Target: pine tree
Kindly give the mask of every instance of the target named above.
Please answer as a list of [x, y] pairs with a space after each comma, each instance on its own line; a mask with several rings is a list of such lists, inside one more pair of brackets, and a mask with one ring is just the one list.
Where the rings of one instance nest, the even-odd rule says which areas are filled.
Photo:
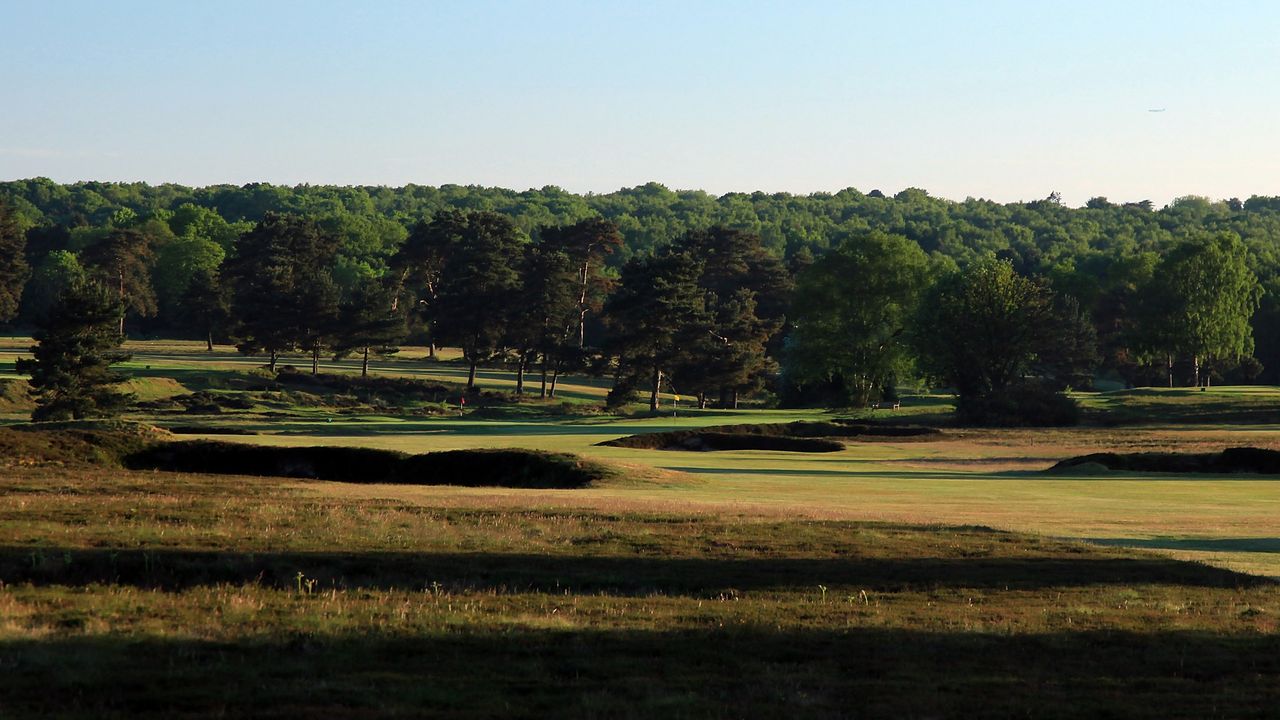
[[431, 326], [433, 338], [459, 346], [469, 366], [467, 388], [473, 389], [478, 365], [495, 357], [502, 349], [508, 338], [508, 324], [520, 287], [519, 267], [523, 242], [520, 233], [508, 217], [492, 212], [475, 212], [466, 215], [457, 240], [450, 248], [450, 256], [440, 274], [435, 297], [421, 301], [425, 317]]
[[123, 340], [117, 326], [124, 311], [114, 288], [109, 289], [92, 282], [79, 282], [66, 289], [40, 323], [33, 335], [38, 344], [30, 348], [35, 358], [17, 360], [18, 373], [31, 375], [29, 383], [37, 392], [37, 407], [32, 416], [33, 420], [62, 420], [115, 415], [132, 400], [132, 396], [115, 388], [125, 378], [111, 369], [112, 365], [128, 360], [131, 355], [117, 351]]
[[193, 275], [182, 297], [181, 307], [186, 319], [198, 328], [206, 341], [208, 350], [212, 351], [214, 347], [214, 334], [225, 328], [230, 319], [230, 309], [226, 293], [216, 273], [202, 268]]
[[650, 388], [649, 405], [651, 411], [657, 412], [659, 395], [664, 377], [673, 367], [690, 366], [683, 353], [706, 335], [712, 324], [712, 319], [706, 311], [704, 293], [697, 283], [702, 271], [702, 263], [691, 255], [670, 249], [656, 256], [630, 260], [623, 268], [618, 289], [606, 305], [605, 316], [610, 332], [605, 348], [618, 360], [618, 387], [631, 388], [647, 382]]
[[[105, 286], [112, 288], [125, 309], [143, 317], [153, 317], [157, 310], [156, 298], [151, 282], [149, 261], [153, 255], [149, 238], [140, 231], [129, 229], [115, 229], [102, 239], [85, 249], [80, 259], [91, 276]], [[119, 334], [123, 335], [125, 319], [122, 313], [118, 323]]]
[[8, 321], [16, 315], [26, 282], [30, 275], [30, 269], [25, 257], [26, 236], [19, 223], [16, 215], [6, 203], [0, 201], [0, 323]]
[[226, 263], [224, 273], [231, 293], [233, 314], [241, 353], [264, 351], [270, 354], [269, 367], [274, 373], [279, 353], [302, 348], [311, 352], [313, 371], [317, 369], [319, 353], [332, 333], [339, 297], [331, 272], [338, 250], [338, 239], [322, 230], [314, 221], [296, 216], [269, 214], [259, 224], [236, 240], [234, 257]]
[[386, 287], [376, 279], [366, 278], [358, 282], [339, 306], [338, 325], [333, 347], [337, 358], [356, 352], [361, 353], [361, 377], [367, 377], [370, 351], [386, 354], [393, 350], [393, 346], [404, 338], [407, 331], [404, 314], [394, 307], [394, 290]]

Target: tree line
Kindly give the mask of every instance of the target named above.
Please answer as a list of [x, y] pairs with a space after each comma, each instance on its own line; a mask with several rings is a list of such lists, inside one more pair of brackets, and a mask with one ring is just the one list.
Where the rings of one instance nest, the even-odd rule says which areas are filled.
[[[172, 186], [53, 185], [40, 180], [3, 184], [10, 197], [0, 207], [0, 318], [36, 327], [68, 288], [91, 282], [108, 290], [122, 307], [117, 332], [200, 335], [208, 342], [233, 339], [246, 352], [264, 352], [273, 366], [280, 353], [307, 351], [314, 368], [324, 356], [375, 355], [408, 340], [462, 348], [473, 384], [476, 368], [499, 362], [516, 370], [521, 394], [531, 372], [539, 379], [539, 394], [553, 396], [559, 374], [569, 371], [612, 375], [617, 401], [643, 389], [653, 406], [662, 388], [730, 407], [740, 395], [768, 389], [789, 402], [864, 404], [917, 379], [958, 388], [963, 399], [1027, 394], [1029, 377], [1040, 387], [1086, 387], [1097, 369], [1132, 384], [1203, 383], [1218, 377], [1255, 379], [1265, 372], [1275, 314], [1264, 290], [1275, 282], [1269, 228], [1277, 209], [1259, 197], [1235, 205], [1184, 199], [1162, 210], [1096, 201], [1073, 211], [1052, 199], [1002, 208], [988, 228], [1008, 238], [1048, 217], [1062, 220], [1046, 237], [953, 253], [919, 237], [936, 234], [977, 202], [951, 203], [908, 191], [892, 198], [846, 193], [848, 217], [807, 245], [788, 232], [781, 248], [747, 222], [703, 224], [686, 214], [687, 229], [641, 250], [631, 246], [625, 225], [600, 213], [533, 226], [507, 211], [445, 207], [416, 218], [370, 214], [263, 211], [262, 186], [245, 186], [231, 216], [191, 201], [216, 190], [223, 201], [238, 197], [228, 189], [190, 191]], [[132, 190], [142, 213], [116, 199], [101, 225], [60, 225], [91, 187]], [[1067, 252], [1082, 213], [1085, 218], [1133, 218], [1126, 232]], [[926, 227], [898, 222], [923, 207], [946, 210]], [[863, 213], [875, 204], [897, 211], [873, 224]], [[366, 193], [366, 189], [316, 188], [316, 197]], [[271, 194], [275, 197], [312, 197], [306, 187]], [[1001, 307], [1018, 309], [1012, 317], [983, 316]], [[800, 207], [835, 197], [792, 198]], [[1132, 230], [1161, 228], [1140, 242]], [[146, 206], [164, 195], [172, 209]], [[1253, 227], [1247, 238], [1228, 227]], [[461, 197], [487, 197], [480, 189]]]

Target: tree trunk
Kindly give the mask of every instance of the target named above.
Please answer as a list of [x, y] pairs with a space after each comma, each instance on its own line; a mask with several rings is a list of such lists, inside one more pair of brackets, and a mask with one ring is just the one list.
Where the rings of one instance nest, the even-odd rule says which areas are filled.
[[553, 366], [551, 382], [549, 392], [549, 397], [555, 398], [556, 396], [560, 366], [558, 361]]
[[579, 313], [578, 334], [579, 350], [585, 346], [585, 317], [587, 313], [585, 302], [588, 289], [588, 283], [589, 261], [583, 263], [580, 276], [581, 284], [581, 289], [579, 301]]
[[469, 364], [469, 369], [467, 385], [467, 389], [470, 390], [474, 389], [477, 366], [478, 364], [476, 360], [472, 359]]
[[738, 397], [738, 389], [731, 389], [730, 394], [731, 408], [735, 410], [738, 409], [739, 400]]
[[320, 352], [320, 346], [319, 342], [313, 343], [312, 353], [311, 374], [314, 376], [318, 374], [318, 363]]
[[516, 385], [516, 389], [515, 391], [518, 396], [522, 396], [524, 392], [524, 377], [528, 360], [528, 356], [525, 354], [521, 354], [518, 359], [518, 363]]
[[697, 395], [697, 403], [698, 409], [705, 410], [707, 403], [707, 399], [705, 391], [700, 391]]
[[367, 377], [368, 373], [369, 357], [369, 346], [365, 346], [363, 349], [361, 377]]
[[212, 338], [212, 329], [209, 329], [206, 336], [207, 344], [207, 352], [213, 352], [214, 348], [214, 344]]
[[125, 293], [125, 284], [123, 270], [119, 274], [119, 280], [118, 295], [121, 305], [121, 315], [119, 321], [119, 335], [123, 338], [125, 333], [124, 328], [124, 320], [127, 310], [124, 303]]
[[1167, 363], [1167, 372], [1168, 388], [1174, 388], [1173, 365], [1173, 359], [1171, 355], [1166, 355]]
[[1193, 355], [1193, 377], [1195, 386], [1199, 387], [1201, 383], [1200, 370], [1200, 359], [1198, 355]]
[[548, 397], [548, 363], [546, 354], [543, 352], [541, 366], [541, 381], [540, 398], [544, 399]]
[[428, 354], [429, 359], [434, 360], [436, 355], [436, 349], [433, 341], [429, 341], [428, 346], [429, 356]]
[[659, 395], [662, 376], [662, 371], [655, 365], [652, 375], [652, 386], [649, 404], [650, 411], [656, 413], [659, 407]]
[[271, 349], [270, 353], [269, 368], [272, 373], [275, 373], [278, 358], [277, 351]]

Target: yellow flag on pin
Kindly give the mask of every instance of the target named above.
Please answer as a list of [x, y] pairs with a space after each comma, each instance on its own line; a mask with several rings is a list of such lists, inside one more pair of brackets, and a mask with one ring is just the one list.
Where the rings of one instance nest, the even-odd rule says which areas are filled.
[[675, 395], [674, 397], [674, 401], [678, 403], [681, 399], [679, 395]]

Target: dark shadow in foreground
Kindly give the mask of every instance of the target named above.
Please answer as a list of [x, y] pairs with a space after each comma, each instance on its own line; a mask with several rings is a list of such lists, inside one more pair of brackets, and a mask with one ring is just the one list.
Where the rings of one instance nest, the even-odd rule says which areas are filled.
[[93, 584], [122, 585], [171, 590], [220, 584], [253, 584], [286, 589], [295, 587], [299, 572], [322, 589], [393, 589], [415, 591], [436, 584], [450, 589], [507, 592], [580, 592], [633, 596], [653, 594], [712, 597], [730, 590], [782, 590], [823, 586], [882, 591], [926, 590], [936, 588], [1034, 589], [1052, 587], [1161, 584], [1202, 587], [1257, 587], [1274, 581], [1199, 564], [1158, 557], [1105, 557], [1082, 548], [1083, 557], [1043, 556], [1039, 557], [793, 558], [691, 558], [517, 554], [372, 552], [360, 553], [261, 552], [255, 553], [174, 550], [90, 549], [0, 547], [0, 581], [10, 584], [83, 586]]
[[311, 635], [224, 642], [126, 637], [57, 637], [0, 644], [4, 691], [0, 696], [0, 715], [7, 717], [66, 715], [89, 717], [367, 717], [431, 715], [449, 717], [1011, 717], [1066, 718], [1272, 717], [1280, 702], [1280, 635], [1222, 635], [1194, 632], [1091, 632], [1026, 635], [874, 629], [777, 631], [747, 626], [715, 630], [635, 631], [500, 629], [417, 635]]

